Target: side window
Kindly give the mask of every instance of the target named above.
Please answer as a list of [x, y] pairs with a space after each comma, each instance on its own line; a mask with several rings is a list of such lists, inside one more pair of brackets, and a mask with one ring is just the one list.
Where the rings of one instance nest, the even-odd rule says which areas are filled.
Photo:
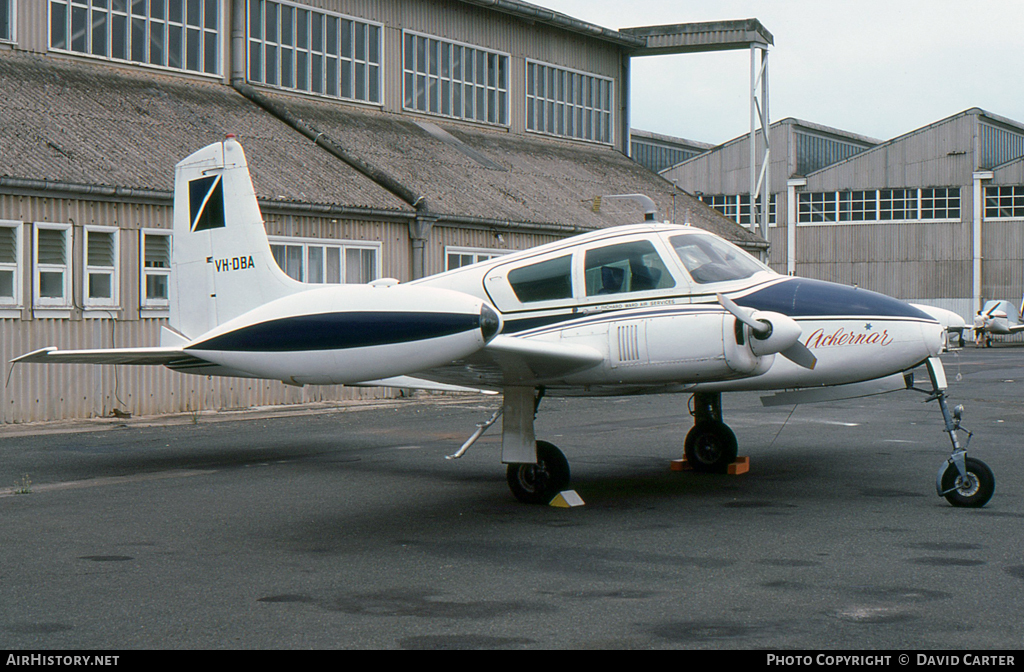
[[648, 291], [675, 287], [675, 282], [661, 258], [650, 241], [642, 240], [591, 249], [586, 252], [585, 263], [586, 295], [591, 296]]
[[35, 226], [35, 305], [44, 308], [71, 308], [71, 241], [72, 233], [70, 225], [37, 224]]
[[119, 288], [119, 232], [117, 228], [103, 227], [85, 227], [85, 296], [84, 303], [86, 307], [100, 307], [109, 308], [118, 306]]
[[287, 275], [301, 282], [316, 284], [336, 284], [340, 283], [363, 284], [379, 279], [379, 265], [380, 245], [354, 242], [323, 241], [314, 239], [298, 239], [282, 237], [270, 237], [271, 250], [277, 264]]
[[0, 221], [0, 308], [7, 308], [19, 306], [21, 302], [20, 286], [21, 282], [21, 226], [20, 222], [14, 222]]
[[520, 302], [526, 303], [568, 298], [572, 298], [571, 267], [571, 255], [564, 256], [511, 270], [508, 274], [508, 281]]
[[142, 268], [141, 305], [145, 308], [167, 308], [169, 304], [169, 282], [171, 270], [170, 260], [171, 254], [171, 235], [168, 233], [144, 231], [142, 235]]

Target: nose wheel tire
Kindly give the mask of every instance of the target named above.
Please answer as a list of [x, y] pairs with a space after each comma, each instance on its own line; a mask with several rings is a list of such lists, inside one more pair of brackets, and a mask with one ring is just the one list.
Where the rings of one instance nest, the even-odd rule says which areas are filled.
[[570, 480], [569, 465], [563, 453], [554, 445], [545, 441], [536, 441], [537, 464], [519, 463], [509, 464], [506, 472], [508, 484], [513, 494], [520, 502], [532, 504], [547, 504], [559, 493], [568, 487]]
[[730, 428], [720, 421], [698, 422], [687, 435], [684, 441], [684, 449], [687, 462], [696, 472], [713, 473], [724, 473], [729, 465], [736, 460], [738, 450], [736, 437]]
[[961, 476], [955, 464], [948, 464], [941, 478], [941, 490], [945, 499], [952, 505], [958, 507], [978, 508], [984, 506], [991, 498], [994, 492], [995, 484], [994, 476], [990, 468], [980, 460], [968, 457], [965, 461], [966, 476]]

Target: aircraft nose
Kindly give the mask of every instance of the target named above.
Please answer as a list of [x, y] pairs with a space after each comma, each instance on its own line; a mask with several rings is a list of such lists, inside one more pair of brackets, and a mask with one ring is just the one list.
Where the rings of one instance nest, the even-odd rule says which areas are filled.
[[941, 324], [935, 323], [922, 324], [922, 339], [927, 350], [930, 356], [937, 356], [943, 349], [945, 337], [945, 329]]

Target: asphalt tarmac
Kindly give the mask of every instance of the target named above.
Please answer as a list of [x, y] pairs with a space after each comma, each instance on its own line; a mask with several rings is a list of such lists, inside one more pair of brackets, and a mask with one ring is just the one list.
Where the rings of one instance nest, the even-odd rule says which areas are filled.
[[725, 415], [751, 465], [750, 473], [734, 476], [671, 472], [689, 426], [686, 395], [596, 399], [544, 399], [537, 422], [538, 437], [559, 445], [567, 455], [583, 506], [569, 509], [518, 504], [506, 487], [497, 426], [460, 460], [445, 460], [497, 406], [496, 398], [423, 396], [392, 402], [306, 409], [0, 427], [0, 649], [278, 649], [291, 648], [462, 649], [661, 649], [665, 648], [927, 650], [981, 653], [1024, 646], [1024, 478], [1020, 457], [1024, 410], [1024, 347], [968, 348], [944, 355], [952, 403], [966, 406], [963, 425], [974, 432], [970, 454], [987, 462], [997, 476], [996, 494], [985, 509], [953, 508], [935, 494], [935, 475], [950, 450], [938, 407], [915, 392], [800, 407], [762, 408], [756, 393], [724, 395]]

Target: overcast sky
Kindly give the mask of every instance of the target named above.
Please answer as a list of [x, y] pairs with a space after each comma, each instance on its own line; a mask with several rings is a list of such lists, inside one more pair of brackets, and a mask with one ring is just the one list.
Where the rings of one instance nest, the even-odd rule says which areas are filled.
[[[794, 117], [879, 139], [887, 140], [975, 106], [1024, 123], [1024, 2], [1018, 0], [680, 0], [530, 0], [534, 3], [607, 28], [757, 18], [775, 38], [769, 50], [770, 113], [772, 121]], [[632, 127], [717, 144], [749, 131], [749, 50], [632, 59]]]

